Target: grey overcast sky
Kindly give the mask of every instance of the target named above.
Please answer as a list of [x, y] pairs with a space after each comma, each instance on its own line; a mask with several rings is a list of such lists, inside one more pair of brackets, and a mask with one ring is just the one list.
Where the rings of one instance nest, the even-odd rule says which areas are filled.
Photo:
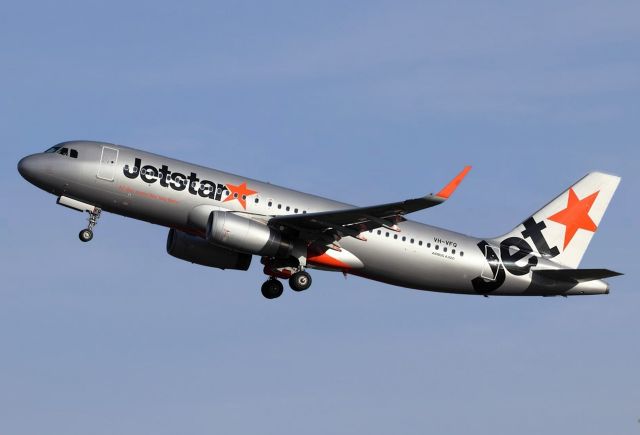
[[[439, 2], [323, 1], [77, 1], [33, 2], [4, 2], [0, 16], [0, 143], [2, 148], [0, 230], [0, 435], [303, 434], [638, 434], [640, 413], [639, 278], [637, 272], [640, 111], [640, 3], [636, 1]], [[100, 220], [93, 243], [84, 245], [76, 239], [86, 217], [55, 205], [55, 199], [23, 181], [15, 169], [19, 158], [68, 139], [96, 139], [133, 146], [360, 205], [398, 200], [437, 190], [467, 163], [475, 167], [448, 204], [416, 214], [414, 219], [484, 237], [505, 232], [586, 173], [597, 169], [622, 176], [622, 182], [581, 266], [610, 268], [627, 274], [611, 280], [612, 294], [600, 297], [519, 299], [468, 297], [407, 290], [337, 274], [315, 272], [313, 289], [266, 302], [258, 292], [264, 277], [256, 261], [248, 273], [205, 269], [171, 258], [165, 252], [166, 229], [107, 214]]]

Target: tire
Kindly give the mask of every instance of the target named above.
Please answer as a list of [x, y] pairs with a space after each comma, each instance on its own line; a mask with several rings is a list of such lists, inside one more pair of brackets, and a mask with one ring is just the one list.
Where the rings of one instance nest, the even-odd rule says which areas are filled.
[[308, 289], [312, 285], [312, 280], [311, 276], [306, 272], [302, 271], [294, 273], [290, 278], [289, 282], [291, 289], [295, 291], [303, 291]]
[[261, 291], [263, 296], [268, 299], [273, 299], [277, 298], [281, 296], [283, 292], [283, 286], [281, 282], [275, 279], [270, 279], [262, 284]]
[[92, 230], [88, 229], [83, 229], [85, 230], [80, 231], [79, 235], [79, 239], [83, 242], [87, 242], [91, 241], [93, 237], [93, 233]]

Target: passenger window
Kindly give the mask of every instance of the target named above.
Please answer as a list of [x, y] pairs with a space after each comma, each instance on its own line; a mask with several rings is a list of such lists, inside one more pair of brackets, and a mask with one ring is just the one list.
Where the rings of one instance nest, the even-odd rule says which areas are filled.
[[414, 241], [413, 237], [410, 241], [411, 245], [412, 243], [413, 245]]
[[447, 252], [447, 247], [443, 247], [443, 251], [446, 252]]
[[455, 248], [454, 250], [453, 248], [451, 253], [452, 253], [454, 256], [456, 252]]
[[60, 151], [60, 153], [61, 155], [66, 156], [68, 155], [68, 150], [69, 152], [68, 148], [62, 148]]
[[398, 239], [398, 235], [396, 233], [394, 236], [394, 239], [398, 240], [396, 239]]
[[286, 206], [286, 211], [290, 211], [290, 206]]
[[272, 201], [269, 201], [268, 203], [268, 207], [272, 207], [272, 203], [273, 205]]
[[254, 202], [257, 204], [259, 203], [259, 198], [255, 198]]
[[420, 241], [418, 242], [419, 246], [422, 246], [424, 244], [422, 243], [424, 242]]
[[389, 237], [389, 232], [386, 232], [386, 237]]
[[379, 235], [381, 235], [381, 230], [378, 230], [377, 233]]
[[464, 253], [462, 250], [460, 253], [461, 258], [463, 255], [464, 257]]
[[435, 250], [439, 250], [439, 245], [435, 245]]
[[298, 211], [298, 208], [295, 208], [294, 210], [294, 214], [295, 212], [297, 215]]
[[406, 236], [403, 236], [402, 239], [403, 242], [406, 241]]
[[282, 208], [282, 205], [280, 204], [278, 204], [277, 208], [280, 209]]
[[78, 158], [78, 151], [73, 149], [71, 149], [70, 152], [70, 157], [73, 158]]

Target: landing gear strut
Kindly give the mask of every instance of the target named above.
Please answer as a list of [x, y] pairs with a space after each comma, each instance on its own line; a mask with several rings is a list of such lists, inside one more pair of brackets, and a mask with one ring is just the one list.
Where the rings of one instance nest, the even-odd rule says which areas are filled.
[[263, 296], [268, 299], [273, 299], [277, 298], [282, 295], [283, 291], [283, 284], [275, 278], [272, 277], [262, 284], [261, 291]]
[[269, 299], [273, 299], [282, 295], [283, 291], [283, 285], [278, 279], [289, 279], [289, 284], [292, 290], [299, 292], [306, 290], [311, 286], [312, 280], [311, 275], [304, 270], [306, 262], [290, 258], [286, 259], [269, 258], [263, 257], [261, 261], [265, 266], [264, 273], [270, 277], [262, 286], [261, 289], [263, 296]]
[[89, 211], [89, 219], [88, 228], [82, 230], [79, 234], [79, 239], [83, 242], [89, 242], [93, 237], [93, 229], [96, 225], [101, 213], [101, 209], [96, 207], [93, 211]]
[[292, 290], [299, 292], [306, 290], [311, 286], [312, 280], [310, 274], [304, 271], [298, 271], [292, 275], [289, 279], [289, 284]]

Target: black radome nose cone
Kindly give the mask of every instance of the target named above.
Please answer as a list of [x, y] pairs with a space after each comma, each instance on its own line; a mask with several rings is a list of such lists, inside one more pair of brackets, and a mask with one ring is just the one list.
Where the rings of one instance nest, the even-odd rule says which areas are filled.
[[23, 157], [18, 163], [17, 167], [18, 171], [24, 179], [28, 178], [29, 170], [29, 166], [30, 166], [28, 162], [29, 157]]

